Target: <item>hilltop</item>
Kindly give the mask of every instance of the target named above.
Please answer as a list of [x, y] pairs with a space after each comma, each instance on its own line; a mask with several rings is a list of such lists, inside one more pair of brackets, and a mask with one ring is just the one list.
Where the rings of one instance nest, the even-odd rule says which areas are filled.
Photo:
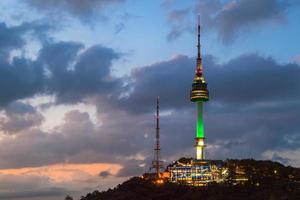
[[300, 169], [288, 166], [287, 167], [277, 162], [267, 161], [258, 161], [251, 159], [244, 160], [229, 160], [225, 161], [230, 169], [237, 167], [245, 169], [246, 176], [250, 180], [244, 184], [234, 185], [228, 183], [220, 184], [212, 184], [208, 186], [200, 187], [195, 187], [175, 184], [173, 183], [166, 183], [162, 185], [154, 185], [151, 181], [138, 177], [134, 177], [112, 189], [103, 192], [95, 191], [81, 198], [81, 200], [192, 200], [196, 199], [215, 200], [241, 200], [257, 200], [261, 199], [266, 200], [300, 200]]

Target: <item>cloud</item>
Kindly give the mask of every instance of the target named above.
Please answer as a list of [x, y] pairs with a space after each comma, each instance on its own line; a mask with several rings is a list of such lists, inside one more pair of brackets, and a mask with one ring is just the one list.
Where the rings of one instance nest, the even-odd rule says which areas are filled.
[[88, 164], [64, 164], [45, 166], [33, 168], [8, 169], [4, 170], [0, 170], [0, 198], [9, 199], [16, 199], [20, 198], [29, 199], [33, 198], [52, 199], [62, 199], [67, 194], [71, 194], [77, 196], [84, 194], [95, 188], [95, 184], [99, 184], [100, 181], [102, 185], [97, 188], [103, 190], [109, 187], [113, 187], [123, 179], [112, 177], [104, 180], [97, 176], [99, 171], [103, 170], [112, 176], [118, 172], [121, 167], [117, 164], [97, 163], [90, 163]]
[[143, 161], [133, 160], [129, 160], [129, 161], [124, 164], [123, 163], [123, 168], [118, 172], [117, 176], [122, 177], [129, 177], [133, 176], [140, 175], [146, 172], [147, 168], [146, 170], [145, 165], [149, 163], [144, 163]]
[[[186, 9], [181, 10], [175, 9], [170, 5], [168, 7], [168, 20], [171, 24], [171, 30], [169, 35], [173, 35], [172, 39], [179, 37], [183, 32], [187, 31], [194, 32], [195, 29], [191, 19], [195, 18], [198, 13], [201, 17], [201, 24], [211, 30], [216, 30], [219, 37], [223, 43], [227, 44], [231, 42], [239, 36], [241, 32], [249, 31], [257, 29], [259, 27], [272, 24], [283, 24], [287, 19], [288, 9], [295, 5], [299, 5], [294, 1], [261, 0], [241, 0], [235, 1], [233, 0], [225, 2], [218, 0], [199, 0], [193, 5], [191, 5], [190, 10]], [[171, 34], [175, 32], [177, 34]]]
[[299, 167], [300, 165], [299, 157], [300, 155], [300, 149], [292, 149], [294, 150], [286, 149], [281, 149], [279, 150], [273, 151], [271, 150], [264, 152], [263, 155], [265, 159], [275, 160], [282, 163], [286, 163], [292, 166], [296, 166]]
[[5, 107], [5, 116], [0, 118], [0, 126], [2, 131], [6, 134], [15, 134], [19, 132], [19, 131], [23, 131], [30, 128], [40, 126], [44, 118], [43, 117], [41, 113], [37, 112], [35, 108], [28, 104], [20, 103], [22, 102], [14, 102]]
[[[275, 105], [281, 102], [296, 101], [299, 97], [300, 85], [297, 80], [300, 75], [299, 65], [295, 64], [280, 65], [271, 58], [265, 58], [255, 54], [246, 54], [231, 60], [223, 64], [216, 64], [213, 57], [209, 56], [204, 58], [204, 68], [210, 91], [211, 99], [214, 103], [218, 103], [231, 106], [239, 108], [243, 106], [251, 108], [251, 106], [259, 108], [259, 106], [265, 107]], [[162, 102], [163, 109], [178, 109], [187, 108], [192, 105], [189, 101], [189, 91], [195, 67], [195, 60], [184, 56], [178, 56], [170, 60], [157, 63], [133, 71], [131, 75], [130, 95], [118, 100], [118, 104], [131, 112], [146, 112], [152, 110], [153, 97], [159, 96], [163, 99], [168, 99], [168, 102]], [[226, 105], [225, 107], [221, 109], [226, 109]]]
[[103, 178], [107, 178], [107, 177], [111, 176], [111, 173], [108, 171], [103, 171], [99, 173], [99, 176]]
[[300, 63], [300, 54], [295, 56], [294, 56], [293, 60], [298, 63]]
[[129, 21], [134, 20], [140, 19], [143, 17], [138, 15], [133, 15], [127, 12], [126, 12], [120, 16], [120, 22], [115, 25], [114, 30], [115, 28], [114, 33], [117, 34], [118, 34], [125, 29], [126, 29], [127, 26], [126, 25]]
[[[4, 22], [0, 22], [0, 33], [1, 37], [0, 42], [1, 51], [0, 49], [1, 56], [6, 56], [9, 51], [13, 49], [17, 49], [23, 47], [26, 43], [25, 36], [28, 34], [32, 34], [38, 38], [42, 36], [49, 31], [54, 28], [54, 27], [49, 24], [40, 22], [38, 21], [34, 21], [30, 22], [25, 22], [17, 26], [9, 26], [5, 23]], [[5, 59], [5, 57], [1, 57], [1, 59]]]
[[[44, 132], [38, 129], [25, 130], [15, 138], [7, 136], [0, 142], [6, 145], [1, 148], [0, 158], [4, 158], [0, 162], [1, 168], [9, 168], [32, 167], [61, 163], [94, 163], [96, 162], [119, 163], [127, 162], [138, 151], [143, 153], [147, 148], [147, 141], [139, 131], [143, 128], [145, 132], [147, 129], [142, 122], [134, 127], [130, 126], [138, 120], [137, 117], [131, 117], [127, 115], [122, 115], [117, 118], [118, 113], [111, 113], [106, 124], [104, 119], [103, 125], [98, 127], [91, 121], [88, 114], [77, 111], [70, 111], [65, 114], [64, 123], [54, 128], [48, 132]], [[122, 118], [127, 116], [129, 120], [117, 121]]]
[[256, 27], [262, 24], [264, 25], [270, 23], [281, 23], [286, 17], [286, 11], [290, 5], [286, 2], [283, 2], [275, 0], [244, 0], [242, 1], [232, 1], [227, 4], [223, 5], [222, 9], [219, 12], [216, 17], [212, 18], [214, 22], [220, 36], [223, 42], [228, 42], [233, 40], [234, 38], [240, 31], [253, 26]]
[[48, 29], [35, 24], [25, 23], [23, 25], [8, 28], [5, 24], [0, 25], [0, 32], [3, 36], [0, 40], [0, 72], [2, 77], [0, 81], [0, 88], [2, 92], [0, 96], [0, 106], [5, 106], [14, 101], [40, 94], [55, 94], [57, 102], [76, 102], [89, 95], [102, 93], [103, 95], [107, 95], [116, 88], [121, 88], [122, 84], [120, 79], [114, 78], [111, 74], [112, 61], [119, 59], [121, 55], [110, 48], [99, 45], [95, 45], [83, 50], [84, 46], [82, 44], [73, 42], [55, 42], [52, 40], [43, 40], [42, 47], [38, 53], [36, 60], [26, 58], [22, 55], [10, 57], [12, 50], [22, 50], [26, 42], [25, 36], [27, 32], [38, 32], [41, 34]]
[[1, 50], [4, 51], [1, 49], [8, 50], [6, 49], [18, 48], [24, 45], [24, 42], [21, 36], [21, 35], [25, 30], [19, 27], [9, 28], [4, 22], [0, 23], [0, 28], [1, 38], [0, 42]]
[[4, 105], [15, 100], [24, 98], [32, 96], [38, 93], [42, 90], [44, 77], [43, 70], [40, 66], [38, 66], [33, 62], [29, 60], [22, 58], [14, 58], [11, 63], [6, 62], [2, 60], [0, 60], [0, 72], [3, 77], [0, 82], [0, 89], [2, 92], [0, 96], [0, 105]]
[[65, 188], [61, 187], [55, 187], [55, 185], [52, 185], [51, 182], [48, 177], [29, 175], [18, 175], [0, 174], [0, 181], [1, 179], [0, 188], [0, 198], [5, 199], [25, 198], [42, 197], [49, 196], [47, 197], [56, 196], [60, 196], [64, 195], [70, 191]]
[[62, 42], [58, 43], [54, 43], [44, 47], [40, 52], [37, 62], [45, 66], [50, 72], [49, 79], [46, 80], [46, 87], [48, 92], [56, 94], [57, 101], [67, 102], [65, 101], [75, 102], [88, 95], [101, 93], [108, 94], [113, 89], [121, 86], [120, 80], [112, 77], [110, 69], [114, 60], [118, 59], [121, 56], [112, 49], [97, 45], [91, 47], [79, 54], [79, 50], [83, 47], [79, 44], [70, 42]]
[[78, 18], [82, 21], [87, 22], [87, 21], [91, 21], [92, 18], [99, 15], [103, 17], [105, 16], [104, 13], [106, 9], [113, 5], [122, 3], [126, 0], [91, 0], [87, 1], [77, 0], [48, 0], [45, 2], [43, 2], [39, 0], [29, 0], [24, 2], [28, 3], [27, 4], [37, 9], [37, 10], [45, 12], [51, 15], [62, 16], [60, 15], [66, 14], [77, 17]]
[[122, 22], [118, 24], [115, 26], [115, 34], [118, 34], [119, 33], [126, 28], [126, 25]]
[[168, 15], [168, 22], [172, 23], [171, 31], [168, 33], [167, 38], [168, 41], [171, 41], [175, 39], [181, 35], [185, 30], [192, 30], [191, 26], [189, 25], [192, 23], [187, 16], [191, 10], [189, 9], [191, 8], [185, 8], [183, 9], [179, 9], [170, 11], [170, 12]]
[[178, 109], [185, 107], [183, 106], [191, 105], [188, 100], [189, 96], [189, 89], [190, 83], [193, 78], [194, 64], [194, 60], [189, 58], [185, 56], [178, 56], [171, 60], [155, 63], [155, 64], [134, 70], [130, 76], [132, 84], [129, 85], [130, 90], [129, 95], [115, 102], [130, 112], [146, 112], [153, 111], [153, 103], [155, 98], [159, 96], [163, 99], [168, 99], [167, 102], [162, 101], [162, 107], [165, 109], [171, 109], [176, 107]]
[[43, 85], [44, 75], [42, 67], [37, 65], [38, 64], [22, 56], [17, 56], [10, 58], [11, 50], [22, 50], [26, 44], [26, 35], [31, 34], [39, 37], [44, 34], [52, 28], [47, 25], [42, 25], [33, 21], [32, 23], [24, 23], [18, 26], [12, 26], [8, 27], [5, 23], [0, 23], [0, 33], [1, 37], [0, 42], [0, 73], [2, 78], [0, 80], [0, 89], [2, 92], [0, 96], [0, 106], [7, 104], [15, 100], [23, 98], [32, 96], [37, 93], [42, 89]]
[[246, 103], [250, 106], [252, 103], [296, 100], [300, 94], [296, 92], [300, 89], [300, 85], [297, 80], [300, 75], [299, 65], [293, 64], [280, 65], [271, 58], [265, 58], [252, 53], [247, 55], [243, 55], [230, 61], [222, 66], [217, 66], [216, 68], [208, 67], [207, 70], [207, 79], [210, 80], [210, 86], [212, 90], [211, 94], [213, 99], [227, 103], [239, 104], [240, 103]]

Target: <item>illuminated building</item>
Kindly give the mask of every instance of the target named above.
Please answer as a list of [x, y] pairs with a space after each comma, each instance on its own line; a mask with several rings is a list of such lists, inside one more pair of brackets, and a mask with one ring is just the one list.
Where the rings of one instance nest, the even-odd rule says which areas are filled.
[[190, 93], [190, 99], [191, 101], [196, 103], [197, 107], [197, 115], [196, 132], [196, 136], [195, 138], [196, 142], [195, 146], [196, 150], [196, 159], [199, 160], [204, 160], [205, 158], [205, 154], [204, 150], [205, 146], [204, 141], [205, 137], [204, 133], [203, 116], [203, 103], [209, 100], [209, 93], [207, 88], [207, 84], [204, 77], [203, 72], [202, 61], [200, 49], [200, 23], [198, 23], [198, 39], [197, 48], [198, 52], [197, 57], [197, 64], [194, 79], [192, 85], [192, 89]]
[[184, 162], [177, 161], [173, 165], [169, 166], [168, 170], [170, 171], [170, 181], [176, 183], [187, 185], [198, 186], [203, 186], [208, 185], [211, 183], [217, 183], [224, 182], [228, 176], [228, 170], [224, 165], [223, 161], [216, 160], [210, 161], [199, 161], [192, 159], [191, 159]]

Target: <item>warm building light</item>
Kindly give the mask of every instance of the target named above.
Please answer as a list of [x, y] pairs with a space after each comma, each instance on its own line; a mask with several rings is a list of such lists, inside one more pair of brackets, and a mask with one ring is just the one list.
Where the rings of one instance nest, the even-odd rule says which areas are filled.
[[162, 179], [157, 179], [155, 182], [155, 184], [159, 185], [164, 184], [164, 180]]

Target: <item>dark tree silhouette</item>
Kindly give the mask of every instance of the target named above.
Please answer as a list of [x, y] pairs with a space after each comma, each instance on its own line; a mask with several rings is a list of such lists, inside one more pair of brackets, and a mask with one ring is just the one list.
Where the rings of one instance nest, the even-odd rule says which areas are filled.
[[73, 200], [73, 198], [69, 195], [68, 194], [65, 198], [65, 200]]

